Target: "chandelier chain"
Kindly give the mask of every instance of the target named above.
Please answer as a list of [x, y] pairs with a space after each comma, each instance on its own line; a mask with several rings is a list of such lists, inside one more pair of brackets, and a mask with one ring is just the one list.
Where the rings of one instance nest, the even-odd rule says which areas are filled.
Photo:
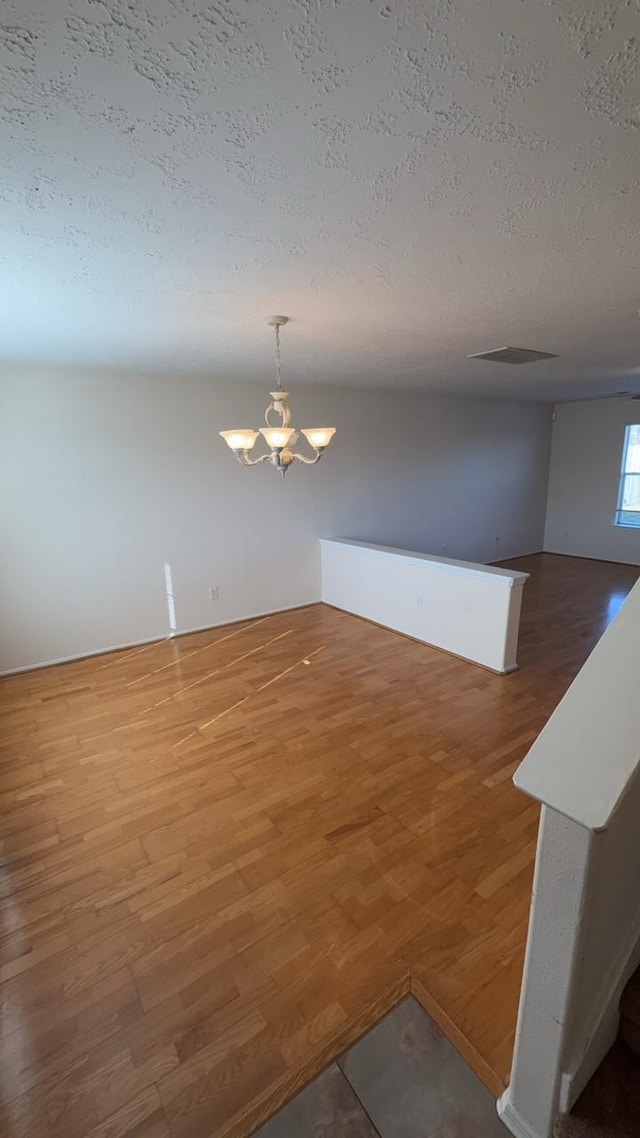
[[282, 390], [281, 373], [281, 361], [280, 338], [280, 325], [276, 322], [275, 327], [276, 357], [276, 388], [278, 391]]

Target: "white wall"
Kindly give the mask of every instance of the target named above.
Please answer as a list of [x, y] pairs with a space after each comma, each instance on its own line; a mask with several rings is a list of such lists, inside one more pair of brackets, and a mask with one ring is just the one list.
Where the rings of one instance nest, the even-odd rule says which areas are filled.
[[[0, 671], [13, 669], [168, 634], [164, 563], [172, 565], [178, 630], [206, 626], [320, 599], [319, 535], [353, 537], [483, 562], [536, 551], [542, 547], [550, 433], [550, 408], [521, 402], [456, 400], [374, 390], [293, 387], [294, 421], [302, 425], [334, 423], [340, 430], [326, 456], [317, 467], [295, 466], [283, 480], [273, 468], [242, 469], [215, 432], [221, 428], [260, 424], [270, 386], [190, 377], [164, 377], [5, 367], [0, 376], [0, 453], [2, 621]], [[219, 601], [208, 601], [208, 585], [219, 586]]]
[[558, 404], [553, 430], [548, 502], [544, 547], [546, 551], [635, 564], [640, 564], [640, 531], [613, 525], [618, 495], [624, 432], [627, 423], [640, 421], [640, 402], [623, 398]]

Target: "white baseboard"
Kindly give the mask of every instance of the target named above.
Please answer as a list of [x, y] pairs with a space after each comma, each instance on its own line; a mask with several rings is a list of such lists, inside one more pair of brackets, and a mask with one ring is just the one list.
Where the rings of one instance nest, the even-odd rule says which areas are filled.
[[311, 600], [271, 610], [260, 611], [217, 623], [177, 630], [169, 635], [162, 633], [140, 640], [102, 647], [97, 649], [31, 664], [11, 669], [0, 671], [0, 678], [10, 676], [102, 655], [114, 652], [141, 647], [155, 643], [159, 644], [171, 639], [194, 633], [207, 631], [246, 621], [255, 620], [321, 603], [320, 598], [316, 600]]
[[155, 644], [159, 644], [174, 638], [173, 635], [160, 634], [145, 639], [114, 645], [67, 656], [56, 658], [11, 669], [0, 672], [0, 678], [24, 673], [55, 666], [114, 652]]
[[500, 1118], [503, 1123], [515, 1138], [546, 1138], [546, 1136], [538, 1134], [533, 1130], [529, 1126], [514, 1108], [510, 1098], [509, 1088], [507, 1088], [497, 1103], [497, 1111]]

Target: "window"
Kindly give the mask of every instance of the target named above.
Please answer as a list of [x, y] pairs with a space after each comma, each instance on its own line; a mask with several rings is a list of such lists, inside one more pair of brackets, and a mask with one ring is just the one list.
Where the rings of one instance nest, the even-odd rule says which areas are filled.
[[640, 528], [640, 424], [631, 424], [626, 427], [624, 441], [620, 486], [615, 521], [617, 525]]

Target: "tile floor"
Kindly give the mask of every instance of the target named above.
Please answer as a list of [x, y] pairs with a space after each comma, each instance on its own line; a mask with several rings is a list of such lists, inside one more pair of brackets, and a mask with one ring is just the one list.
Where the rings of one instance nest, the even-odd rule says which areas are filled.
[[408, 997], [344, 1055], [301, 1092], [255, 1134], [254, 1138], [505, 1138], [509, 1134], [498, 1119], [493, 1097], [415, 1000]]

